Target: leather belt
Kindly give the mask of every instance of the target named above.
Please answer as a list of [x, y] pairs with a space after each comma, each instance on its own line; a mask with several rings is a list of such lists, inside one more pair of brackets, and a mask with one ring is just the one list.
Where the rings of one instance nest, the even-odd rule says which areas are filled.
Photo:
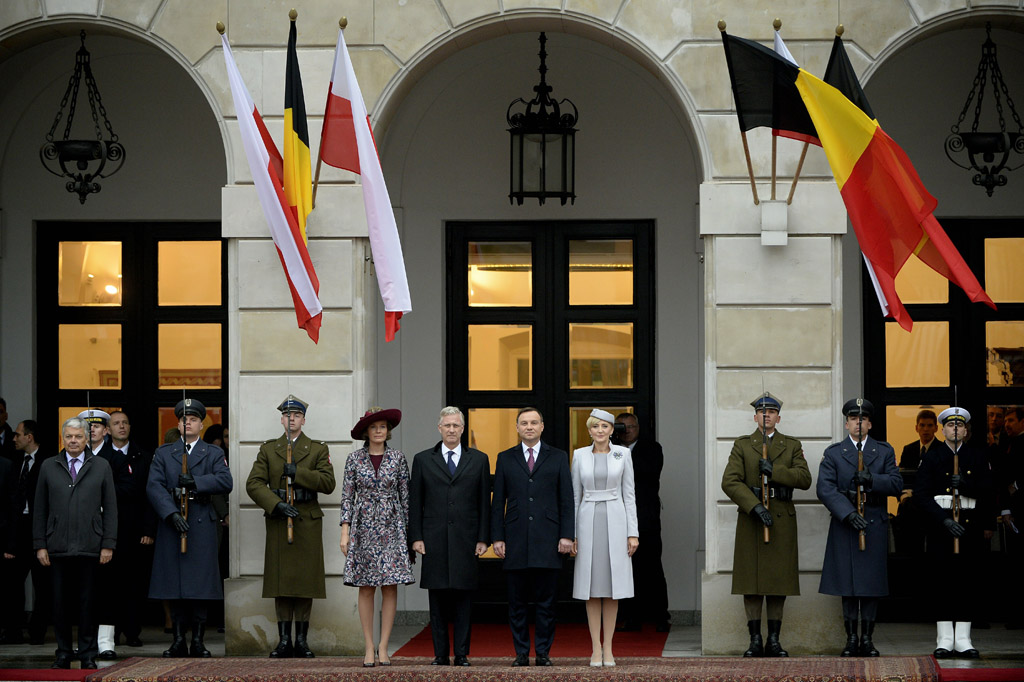
[[613, 488], [614, 489], [598, 490], [584, 490], [583, 501], [599, 502], [615, 500], [619, 498], [619, 494], [618, 490]]
[[[786, 502], [793, 500], [793, 488], [789, 486], [785, 486], [772, 484], [769, 487], [768, 495], [770, 499], [776, 499]], [[759, 500], [762, 496], [762, 489], [759, 487], [750, 487], [752, 492]]]
[[[293, 501], [297, 503], [316, 502], [318, 499], [317, 492], [299, 487], [293, 487]], [[283, 501], [287, 502], [287, 489], [274, 489], [271, 491]]]
[[[952, 509], [953, 505], [953, 495], [935, 495], [934, 499], [941, 509]], [[971, 497], [960, 495], [960, 509], [974, 509], [976, 506], [976, 499]]]
[[[186, 496], [187, 500], [203, 504], [209, 504], [211, 498], [209, 494], [201, 494], [194, 490], [188, 490]], [[171, 491], [175, 500], [180, 503], [183, 492], [181, 488], [175, 488]]]

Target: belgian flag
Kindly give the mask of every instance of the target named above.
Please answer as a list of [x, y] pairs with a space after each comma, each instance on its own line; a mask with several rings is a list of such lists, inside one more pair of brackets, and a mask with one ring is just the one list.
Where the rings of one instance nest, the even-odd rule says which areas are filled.
[[308, 242], [306, 231], [306, 219], [312, 208], [312, 188], [310, 151], [305, 104], [296, 48], [297, 36], [295, 19], [291, 19], [287, 52], [284, 112], [284, 146], [283, 161], [284, 193], [290, 208], [297, 220], [303, 241]]

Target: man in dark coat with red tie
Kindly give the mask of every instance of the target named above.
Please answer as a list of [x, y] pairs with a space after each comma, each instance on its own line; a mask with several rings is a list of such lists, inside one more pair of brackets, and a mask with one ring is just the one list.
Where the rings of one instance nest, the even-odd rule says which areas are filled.
[[522, 442], [498, 455], [495, 472], [491, 516], [491, 537], [496, 555], [502, 559], [508, 586], [509, 616], [516, 656], [513, 666], [529, 666], [530, 639], [527, 618], [528, 601], [536, 603], [535, 664], [541, 666], [552, 666], [549, 654], [554, 634], [558, 575], [564, 564], [564, 556], [570, 553], [575, 535], [575, 513], [568, 454], [540, 441], [544, 426], [543, 417], [537, 408], [525, 407], [518, 411], [516, 427]]
[[454, 665], [469, 666], [471, 603], [478, 581], [478, 559], [489, 546], [490, 484], [490, 467], [487, 455], [476, 449], [463, 447], [461, 440], [465, 427], [464, 415], [459, 408], [450, 406], [441, 409], [438, 427], [442, 440], [432, 448], [418, 453], [414, 458], [411, 476], [408, 539], [412, 547], [421, 557], [420, 587], [428, 590], [431, 629], [435, 656], [432, 665], [449, 665], [448, 623], [454, 624]]
[[[212, 495], [231, 492], [232, 479], [223, 450], [199, 439], [207, 409], [197, 399], [184, 399], [174, 406], [182, 439], [161, 446], [155, 452], [147, 485], [147, 495], [160, 522], [157, 528], [154, 561], [149, 593], [150, 599], [170, 599], [174, 638], [164, 657], [209, 657], [204, 640], [209, 601], [223, 599], [223, 587], [218, 564], [217, 528], [219, 519], [211, 500]], [[190, 626], [192, 631], [191, 650], [185, 643], [185, 632]], [[183, 453], [187, 450], [187, 473], [182, 473]], [[187, 519], [182, 512], [182, 497], [187, 498]], [[186, 540], [186, 552], [181, 552], [182, 538]]]

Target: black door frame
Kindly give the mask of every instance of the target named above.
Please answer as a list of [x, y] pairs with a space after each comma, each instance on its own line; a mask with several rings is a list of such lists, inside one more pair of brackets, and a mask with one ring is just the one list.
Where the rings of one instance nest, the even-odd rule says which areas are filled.
[[[181, 398], [181, 391], [158, 389], [158, 325], [162, 323], [222, 323], [221, 353], [223, 385], [218, 389], [189, 388], [187, 393], [208, 405], [221, 406], [228, 415], [228, 336], [227, 241], [222, 239], [220, 222], [37, 222], [36, 238], [37, 378], [37, 415], [43, 424], [55, 419], [60, 405], [86, 405], [87, 393], [92, 406], [120, 405], [132, 421], [132, 440], [151, 450], [161, 443], [163, 434], [157, 432], [156, 410], [160, 407], [173, 407]], [[56, 246], [62, 241], [120, 241], [122, 245], [122, 282], [122, 305], [117, 307], [62, 307], [57, 304]], [[159, 306], [157, 296], [157, 244], [161, 241], [221, 241], [221, 304], [217, 306]], [[120, 324], [122, 328], [121, 355], [121, 389], [59, 389], [58, 344], [59, 325], [77, 323]]]

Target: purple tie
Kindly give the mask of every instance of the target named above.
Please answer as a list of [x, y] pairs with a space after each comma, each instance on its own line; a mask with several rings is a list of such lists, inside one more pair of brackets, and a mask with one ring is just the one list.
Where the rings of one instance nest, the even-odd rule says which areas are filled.
[[73, 482], [75, 482], [77, 478], [77, 470], [76, 470], [78, 462], [77, 458], [73, 458], [69, 464], [70, 468], [70, 472]]
[[535, 464], [535, 460], [533, 450], [533, 448], [528, 448], [528, 461], [527, 459], [528, 470], [532, 473]]

